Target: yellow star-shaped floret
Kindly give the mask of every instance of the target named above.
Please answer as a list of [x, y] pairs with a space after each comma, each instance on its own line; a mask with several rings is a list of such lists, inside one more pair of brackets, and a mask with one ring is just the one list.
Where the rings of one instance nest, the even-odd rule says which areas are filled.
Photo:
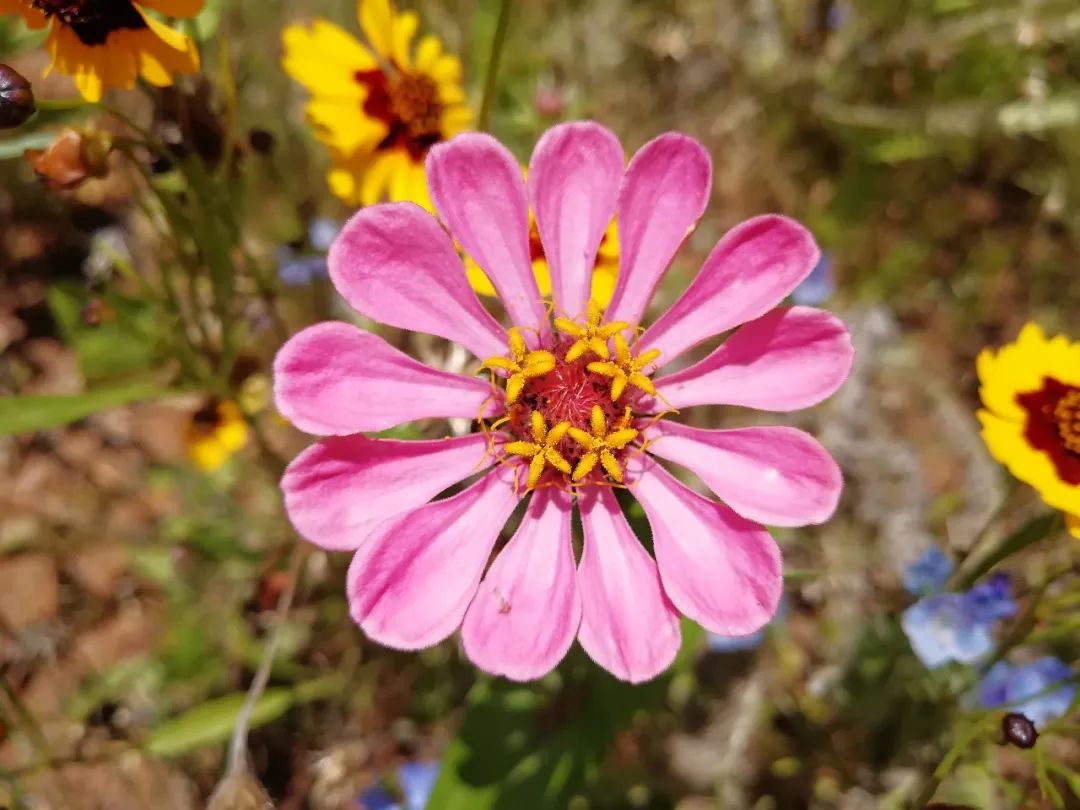
[[628, 427], [632, 411], [627, 407], [623, 418], [618, 424], [615, 430], [609, 433], [604, 414], [599, 405], [594, 405], [591, 414], [591, 434], [578, 428], [569, 428], [569, 434], [586, 452], [574, 470], [572, 477], [575, 482], [579, 481], [591, 472], [599, 463], [611, 478], [620, 483], [623, 479], [623, 472], [612, 451], [622, 450], [639, 435], [639, 431]]
[[535, 442], [517, 441], [509, 443], [505, 446], [506, 453], [531, 459], [527, 481], [527, 489], [533, 489], [537, 484], [547, 464], [565, 474], [571, 474], [571, 465], [560, 453], [557, 448], [570, 429], [570, 423], [566, 421], [558, 423], [549, 431], [541, 414], [533, 411], [530, 419]]
[[595, 362], [588, 364], [587, 370], [612, 379], [611, 397], [613, 401], [618, 401], [624, 392], [627, 385], [632, 385], [650, 396], [656, 396], [656, 390], [650, 378], [643, 372], [644, 368], [655, 361], [660, 355], [660, 349], [652, 349], [643, 353], [637, 357], [632, 357], [629, 345], [621, 334], [616, 334], [614, 338], [615, 350], [615, 360], [608, 362]]
[[506, 387], [506, 402], [512, 404], [518, 399], [527, 379], [545, 375], [554, 369], [557, 360], [551, 352], [542, 350], [529, 351], [523, 337], [516, 326], [509, 330], [509, 345], [513, 359], [497, 356], [486, 359], [483, 364], [484, 368], [509, 372]]
[[629, 328], [629, 324], [619, 321], [600, 326], [603, 312], [595, 300], [590, 299], [588, 306], [587, 322], [584, 327], [569, 319], [560, 317], [554, 320], [555, 327], [561, 332], [575, 339], [565, 355], [566, 362], [573, 362], [590, 350], [595, 354], [605, 360], [610, 358], [607, 341], [620, 332]]

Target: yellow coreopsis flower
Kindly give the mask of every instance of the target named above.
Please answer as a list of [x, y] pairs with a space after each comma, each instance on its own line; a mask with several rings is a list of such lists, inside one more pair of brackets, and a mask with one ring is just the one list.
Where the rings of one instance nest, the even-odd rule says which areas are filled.
[[[590, 297], [603, 309], [609, 304], [614, 291], [618, 273], [619, 253], [619, 240], [616, 220], [612, 220], [605, 232], [595, 260]], [[551, 293], [550, 273], [535, 220], [530, 212], [529, 240], [533, 271], [541, 295], [547, 299]], [[471, 258], [466, 256], [465, 263], [468, 280], [475, 291], [484, 296], [497, 296], [494, 287], [483, 271]]]
[[45, 73], [54, 69], [63, 74], [73, 76], [80, 93], [88, 101], [99, 102], [105, 89], [112, 87], [132, 88], [138, 76], [159, 87], [172, 85], [174, 74], [193, 74], [199, 71], [199, 54], [192, 39], [146, 14], [144, 8], [172, 17], [192, 17], [200, 11], [204, 0], [0, 0], [0, 14], [20, 13], [31, 28], [42, 28], [51, 24], [47, 47], [53, 60]]
[[319, 18], [309, 26], [293, 25], [284, 30], [284, 69], [312, 94], [306, 112], [319, 138], [329, 147], [334, 163], [328, 178], [333, 193], [349, 204], [369, 205], [384, 200], [412, 200], [431, 210], [423, 163], [430, 147], [468, 128], [474, 119], [461, 85], [462, 65], [456, 56], [445, 53], [439, 39], [431, 35], [422, 36], [413, 48], [419, 21], [415, 12], [398, 13], [389, 0], [358, 0], [358, 17], [370, 48], [339, 27]]
[[992, 455], [1007, 467], [1014, 476], [1035, 488], [1047, 504], [1066, 513], [1066, 525], [1073, 535], [1080, 538], [1080, 372], [1080, 344], [1059, 335], [1049, 340], [1037, 324], [1027, 324], [1020, 332], [1017, 341], [998, 350], [984, 349], [976, 361], [984, 409], [977, 414], [983, 427], [983, 437]]
[[211, 399], [192, 416], [186, 430], [185, 442], [189, 456], [194, 464], [205, 472], [213, 472], [221, 468], [232, 456], [245, 447], [249, 439], [248, 426], [237, 404], [233, 402]]

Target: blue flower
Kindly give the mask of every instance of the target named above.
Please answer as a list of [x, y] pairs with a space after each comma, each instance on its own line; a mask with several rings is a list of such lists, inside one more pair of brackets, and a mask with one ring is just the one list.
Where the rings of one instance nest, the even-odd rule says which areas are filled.
[[314, 218], [309, 225], [308, 234], [308, 244], [315, 254], [305, 253], [290, 245], [280, 247], [276, 253], [279, 277], [287, 286], [305, 286], [320, 278], [328, 277], [328, 268], [326, 255], [341, 229], [340, 222], [326, 218]]
[[400, 806], [385, 788], [380, 785], [376, 785], [363, 793], [356, 802], [357, 810], [401, 810]]
[[796, 288], [792, 293], [792, 299], [797, 305], [817, 306], [826, 302], [835, 293], [835, 281], [832, 262], [831, 258], [823, 252], [817, 264], [811, 272]]
[[308, 235], [308, 240], [312, 249], [321, 253], [327, 253], [340, 232], [342, 227], [341, 223], [336, 220], [325, 217], [316, 217], [309, 222]]
[[283, 246], [278, 249], [276, 256], [279, 277], [287, 286], [306, 286], [316, 279], [326, 277], [328, 273], [327, 261], [325, 255], [311, 256], [301, 256], [290, 246]]
[[767, 629], [784, 620], [788, 611], [788, 601], [786, 595], [781, 598], [776, 614], [767, 626], [751, 634], [742, 636], [725, 636], [709, 632], [707, 636], [707, 651], [718, 653], [729, 653], [747, 651], [757, 648], [765, 639]]
[[377, 785], [364, 792], [357, 801], [357, 810], [425, 810], [435, 786], [441, 766], [439, 762], [419, 762], [413, 761], [400, 765], [397, 770], [398, 783], [404, 800], [399, 803], [383, 786]]
[[954, 567], [952, 562], [946, 554], [938, 547], [931, 547], [918, 558], [904, 568], [902, 576], [903, 585], [908, 592], [917, 595], [927, 595], [941, 592], [952, 573]]
[[967, 594], [944, 593], [925, 597], [907, 609], [902, 616], [901, 625], [910, 642], [917, 657], [929, 668], [937, 668], [951, 661], [971, 664], [976, 662], [988, 654], [993, 647], [992, 624], [977, 619], [970, 609]]
[[965, 595], [968, 603], [968, 610], [977, 621], [989, 623], [1014, 616], [1018, 609], [1016, 604], [1011, 595], [1010, 581], [1007, 573], [994, 574], [987, 582], [975, 586]]
[[398, 776], [404, 799], [403, 810], [425, 810], [439, 776], [440, 762], [410, 762], [399, 766], [398, 771]]
[[749, 635], [728, 637], [712, 633], [707, 633], [707, 649], [712, 652], [727, 653], [751, 650], [757, 648], [764, 641], [766, 631], [762, 629]]
[[1065, 715], [1075, 697], [1077, 690], [1073, 672], [1069, 666], [1055, 657], [1047, 656], [1036, 660], [1026, 665], [1014, 665], [1002, 660], [993, 666], [978, 686], [977, 698], [980, 705], [987, 709], [1006, 708], [1023, 714], [1035, 724], [1042, 724]]

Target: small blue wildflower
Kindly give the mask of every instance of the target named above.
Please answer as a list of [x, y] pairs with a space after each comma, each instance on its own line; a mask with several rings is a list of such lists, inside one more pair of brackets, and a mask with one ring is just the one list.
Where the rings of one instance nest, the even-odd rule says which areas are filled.
[[996, 621], [1014, 616], [1017, 612], [1018, 608], [1011, 595], [1010, 579], [1007, 573], [998, 573], [991, 577], [988, 581], [975, 586], [966, 595], [969, 611], [975, 620], [987, 623], [992, 623]]
[[977, 620], [970, 610], [966, 594], [952, 593], [943, 593], [925, 597], [910, 607], [903, 613], [901, 624], [918, 658], [929, 668], [933, 669], [952, 661], [970, 664], [976, 662], [988, 654], [994, 646], [991, 623]]
[[725, 636], [713, 633], [707, 633], [707, 650], [716, 653], [730, 653], [746, 651], [756, 649], [764, 641], [767, 629], [783, 621], [788, 611], [788, 601], [786, 595], [781, 598], [776, 614], [767, 626], [751, 634], [742, 636]]
[[414, 762], [402, 764], [398, 769], [398, 777], [404, 798], [403, 810], [425, 810], [439, 776], [440, 762]]
[[341, 230], [341, 222], [325, 217], [316, 217], [310, 221], [308, 231], [308, 240], [312, 249], [321, 253], [327, 253]]
[[397, 770], [398, 781], [404, 800], [399, 804], [383, 786], [377, 785], [362, 793], [356, 803], [357, 810], [426, 810], [438, 777], [441, 765], [437, 762], [421, 762], [413, 761], [400, 765]]
[[826, 302], [835, 292], [835, 280], [832, 261], [828, 254], [823, 252], [817, 264], [811, 272], [795, 289], [792, 293], [792, 299], [797, 305], [812, 306], [817, 306]]
[[903, 584], [906, 590], [914, 595], [923, 596], [941, 592], [953, 571], [953, 563], [945, 553], [938, 547], [932, 546], [918, 558], [904, 568], [902, 575]]
[[840, 2], [833, 3], [830, 7], [827, 13], [827, 24], [832, 29], [837, 29], [846, 23], [850, 16], [851, 9], [849, 5], [841, 0]]
[[306, 286], [318, 279], [328, 277], [328, 268], [326, 255], [341, 229], [341, 223], [328, 218], [320, 217], [311, 220], [308, 230], [308, 244], [314, 255], [302, 251], [291, 245], [286, 245], [279, 248], [276, 253], [279, 277], [287, 286]]
[[763, 629], [749, 635], [729, 637], [711, 633], [707, 633], [707, 649], [711, 652], [728, 653], [752, 650], [760, 646], [765, 637], [765, 630]]
[[328, 271], [326, 255], [305, 256], [298, 254], [291, 246], [281, 246], [276, 253], [279, 277], [287, 286], [304, 286], [310, 284], [316, 279], [327, 277]]
[[356, 806], [357, 810], [401, 810], [401, 808], [386, 789], [379, 784], [363, 792], [356, 802]]
[[1002, 660], [993, 666], [978, 686], [977, 697], [979, 704], [986, 709], [1006, 708], [1023, 714], [1034, 723], [1042, 724], [1061, 717], [1066, 714], [1075, 697], [1077, 690], [1074, 673], [1068, 665], [1055, 657], [1045, 656], [1025, 665], [1014, 665]]

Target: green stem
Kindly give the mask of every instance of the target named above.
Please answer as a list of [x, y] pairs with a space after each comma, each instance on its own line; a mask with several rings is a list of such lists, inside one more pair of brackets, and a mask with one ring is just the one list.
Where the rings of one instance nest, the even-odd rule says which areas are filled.
[[497, 84], [499, 64], [504, 46], [509, 22], [512, 0], [500, 0], [500, 7], [488, 63], [481, 106], [478, 121], [478, 129], [486, 132], [489, 128], [492, 106]]
[[303, 564], [307, 557], [308, 549], [306, 545], [298, 542], [292, 550], [289, 568], [290, 577], [288, 585], [279, 598], [275, 613], [274, 630], [264, 650], [263, 656], [235, 725], [229, 747], [226, 770], [227, 775], [234, 776], [245, 772], [248, 767], [247, 743], [253, 712], [267, 685], [280, 644], [284, 627], [295, 596]]

